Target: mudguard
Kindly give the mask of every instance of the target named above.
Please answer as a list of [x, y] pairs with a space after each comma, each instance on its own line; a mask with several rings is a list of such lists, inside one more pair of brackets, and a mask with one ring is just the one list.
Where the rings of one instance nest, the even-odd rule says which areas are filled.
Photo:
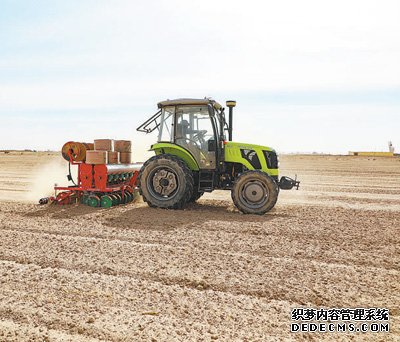
[[160, 143], [153, 144], [150, 149], [150, 150], [155, 152], [157, 154], [155, 155], [164, 154], [170, 154], [178, 157], [183, 160], [192, 171], [198, 171], [199, 167], [195, 159], [189, 151], [178, 145], [173, 143], [164, 142], [160, 142]]

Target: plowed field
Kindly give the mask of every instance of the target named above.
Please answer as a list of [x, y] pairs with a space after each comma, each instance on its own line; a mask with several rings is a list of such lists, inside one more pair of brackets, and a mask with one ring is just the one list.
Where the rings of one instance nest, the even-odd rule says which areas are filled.
[[[242, 215], [233, 207], [229, 192], [215, 192], [204, 196], [198, 202], [181, 211], [153, 209], [140, 202], [107, 209], [96, 209], [85, 206], [39, 206], [29, 201], [46, 195], [58, 176], [51, 173], [61, 165], [67, 174], [67, 166], [56, 153], [0, 153], [0, 341], [221, 341], [264, 341], [288, 339], [369, 340], [400, 340], [400, 160], [396, 158], [376, 158], [341, 156], [285, 156], [281, 158], [282, 175], [294, 176], [296, 172], [301, 182], [300, 190], [282, 191], [276, 207], [264, 216]], [[290, 333], [290, 314], [293, 307], [307, 307], [318, 308], [384, 307], [390, 310], [390, 333], [366, 333], [344, 334]]]

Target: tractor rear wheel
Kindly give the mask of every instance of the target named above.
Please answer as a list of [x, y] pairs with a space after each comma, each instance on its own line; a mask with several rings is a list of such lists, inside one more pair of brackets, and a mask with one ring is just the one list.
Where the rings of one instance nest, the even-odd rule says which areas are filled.
[[148, 203], [150, 207], [157, 207], [169, 209], [180, 209], [184, 207], [193, 195], [194, 182], [192, 172], [184, 162], [179, 158], [175, 156], [167, 154], [161, 154], [153, 157], [146, 161], [141, 170], [139, 176], [139, 189], [144, 201]]
[[231, 193], [232, 199], [236, 207], [242, 212], [246, 214], [256, 214], [260, 215], [264, 214], [273, 208], [277, 201], [279, 191], [277, 183], [268, 175], [263, 172], [255, 170], [250, 171], [246, 171], [239, 176], [235, 182]]

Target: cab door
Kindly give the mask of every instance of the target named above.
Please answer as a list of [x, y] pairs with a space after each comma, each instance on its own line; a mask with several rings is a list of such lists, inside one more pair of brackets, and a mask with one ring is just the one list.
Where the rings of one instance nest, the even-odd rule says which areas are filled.
[[176, 113], [175, 143], [189, 151], [198, 163], [200, 169], [207, 169], [211, 170], [216, 168], [216, 155], [215, 148], [209, 148], [216, 145], [214, 126], [211, 120], [207, 106], [199, 106], [191, 105], [189, 106], [176, 106]]

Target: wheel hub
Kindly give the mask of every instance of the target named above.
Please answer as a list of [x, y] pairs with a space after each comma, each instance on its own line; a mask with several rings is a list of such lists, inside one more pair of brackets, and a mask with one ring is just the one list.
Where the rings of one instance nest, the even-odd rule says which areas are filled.
[[164, 187], [167, 187], [169, 184], [169, 180], [165, 178], [164, 178], [160, 180], [160, 185]]
[[260, 182], [258, 181], [254, 181], [248, 183], [244, 185], [241, 193], [242, 197], [249, 205], [254, 206], [263, 205], [268, 198], [268, 192], [267, 188]]
[[163, 196], [168, 196], [172, 194], [177, 188], [177, 183], [175, 174], [170, 171], [164, 169], [160, 169], [162, 170], [159, 170], [155, 173], [152, 181], [154, 190], [160, 195]]

